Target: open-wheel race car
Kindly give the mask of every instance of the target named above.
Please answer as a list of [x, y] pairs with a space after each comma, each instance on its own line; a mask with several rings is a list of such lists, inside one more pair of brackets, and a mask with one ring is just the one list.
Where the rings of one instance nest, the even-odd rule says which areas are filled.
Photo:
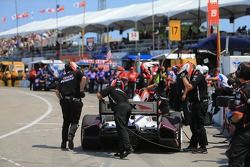
[[[133, 101], [129, 103], [134, 106], [129, 120], [128, 127], [129, 131], [130, 141], [133, 147], [136, 148], [141, 140], [147, 140], [172, 149], [181, 151], [182, 135], [182, 131], [181, 112], [170, 112], [166, 114], [162, 114], [158, 108], [157, 102], [143, 102], [139, 101], [137, 102]], [[83, 117], [81, 129], [81, 145], [83, 149], [98, 148], [103, 146], [107, 142], [114, 141], [118, 141], [118, 135], [114, 119], [114, 114], [111, 110], [108, 101], [99, 101], [99, 115], [86, 115]]]

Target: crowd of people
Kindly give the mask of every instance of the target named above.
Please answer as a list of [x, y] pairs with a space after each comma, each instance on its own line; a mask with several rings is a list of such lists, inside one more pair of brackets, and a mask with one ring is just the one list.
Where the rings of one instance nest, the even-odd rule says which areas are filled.
[[41, 47], [55, 46], [53, 45], [55, 45], [56, 33], [53, 31], [46, 31], [48, 32], [38, 33], [32, 33], [27, 35], [21, 36], [20, 35], [12, 37], [13, 38], [1, 38], [0, 41], [0, 56], [4, 56], [6, 57], [16, 55], [18, 54], [20, 56], [25, 56], [24, 53], [26, 51], [32, 52], [39, 51]]
[[[98, 67], [91, 66], [84, 68], [78, 68], [84, 78], [84, 88], [80, 88], [82, 92], [87, 91], [91, 93], [103, 92], [99, 97], [107, 95], [104, 93], [106, 89], [113, 84], [114, 80], [122, 82], [122, 89], [130, 99], [142, 91], [147, 90], [164, 97], [168, 98], [170, 108], [175, 111], [182, 111], [183, 115], [183, 123], [190, 126], [192, 134], [190, 145], [182, 151], [197, 153], [207, 153], [207, 147], [208, 143], [205, 126], [205, 116], [208, 110], [208, 102], [209, 98], [208, 87], [214, 87], [214, 92], [211, 97], [212, 101], [213, 115], [219, 111], [221, 106], [218, 100], [218, 96], [234, 96], [233, 105], [228, 106], [224, 104], [223, 107], [228, 107], [227, 119], [230, 125], [229, 131], [232, 137], [230, 147], [227, 153], [230, 163], [235, 165], [236, 163], [247, 164], [247, 156], [249, 156], [249, 142], [245, 139], [249, 139], [249, 127], [250, 123], [249, 112], [249, 102], [250, 97], [249, 90], [249, 80], [250, 64], [246, 62], [240, 64], [237, 71], [226, 76], [217, 70], [210, 69], [205, 65], [195, 65], [189, 62], [182, 65], [176, 65], [166, 68], [157, 64], [150, 66], [142, 63], [138, 72], [136, 67], [131, 66], [127, 72], [123, 67], [119, 66], [114, 69], [105, 70], [102, 66]], [[37, 80], [47, 80], [51, 75], [53, 81], [61, 81], [66, 74], [65, 71], [60, 71], [55, 75], [48, 66], [45, 65], [38, 69], [33, 69], [27, 73], [26, 77], [30, 80], [30, 90], [36, 88]], [[243, 141], [239, 149], [239, 141]], [[235, 155], [235, 151], [239, 150], [239, 154]], [[62, 144], [65, 149], [65, 141]], [[66, 140], [66, 133], [63, 138]], [[125, 154], [130, 153], [128, 150]], [[55, 83], [54, 88], [57, 88]], [[242, 135], [244, 138], [241, 140]], [[71, 148], [73, 147], [71, 142]]]
[[[226, 76], [217, 70], [210, 70], [204, 65], [195, 65], [191, 63], [170, 67], [165, 70], [165, 68], [158, 65], [148, 68], [142, 64], [140, 69], [140, 73], [136, 73], [134, 66], [127, 72], [120, 66], [110, 79], [109, 83], [114, 79], [121, 81], [123, 84], [122, 88], [129, 98], [133, 98], [133, 92], [137, 89], [143, 90], [148, 89], [167, 97], [170, 101], [170, 107], [176, 111], [184, 111], [184, 123], [189, 126], [192, 133], [189, 146], [182, 151], [202, 154], [206, 154], [208, 151], [206, 147], [208, 145], [208, 141], [205, 126], [205, 118], [208, 108], [208, 102], [209, 98], [208, 89], [209, 86], [214, 86], [215, 90], [213, 97], [213, 105], [214, 112], [218, 112], [218, 106], [220, 103], [216, 97], [221, 96], [234, 96], [233, 107], [229, 108], [229, 113], [227, 118], [230, 123], [231, 129], [228, 129], [231, 135], [231, 141], [229, 149], [227, 151], [227, 155], [229, 159], [229, 166], [248, 166], [249, 148], [249, 129], [250, 125], [249, 108], [250, 89], [249, 84], [249, 74], [246, 72], [250, 71], [250, 64], [247, 62], [243, 62], [238, 68], [236, 72]], [[105, 81], [105, 73], [101, 67], [93, 77], [96, 83], [100, 84], [100, 81]], [[126, 155], [132, 152], [131, 151], [130, 146], [127, 146], [124, 154], [123, 150], [115, 154], [120, 155]], [[97, 97], [101, 99], [103, 95], [106, 96], [105, 92], [110, 89], [103, 90], [101, 85], [98, 90], [102, 93]], [[90, 80], [92, 73], [86, 73], [87, 80]], [[188, 117], [187, 113], [192, 113]]]

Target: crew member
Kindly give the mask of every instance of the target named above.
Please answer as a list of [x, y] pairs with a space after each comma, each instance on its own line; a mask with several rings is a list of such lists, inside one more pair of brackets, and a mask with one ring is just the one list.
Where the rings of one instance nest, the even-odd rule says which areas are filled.
[[[153, 76], [153, 78], [150, 84], [144, 88], [142, 90], [146, 89], [149, 94], [150, 94], [149, 96], [153, 96], [151, 98], [149, 97], [147, 101], [150, 100], [157, 101], [159, 111], [160, 111], [164, 114], [168, 114], [169, 112], [169, 102], [167, 98], [166, 89], [166, 79], [165, 68], [160, 66], [156, 73], [154, 71]], [[143, 101], [145, 101], [144, 99]]]
[[[189, 95], [189, 101], [191, 105], [191, 122], [190, 127], [192, 134], [191, 140], [190, 141], [190, 145], [183, 151], [191, 151], [194, 153], [207, 153], [206, 145], [208, 145], [207, 137], [205, 127], [204, 129], [204, 124], [205, 114], [206, 112], [203, 106], [203, 102], [207, 100], [207, 84], [204, 76], [199, 69], [194, 70], [194, 71], [191, 75], [190, 79], [190, 83], [188, 80], [186, 76], [188, 75], [188, 70], [189, 72], [191, 67], [192, 68], [190, 64], [186, 64], [185, 66], [184, 64], [182, 71], [180, 75], [183, 81], [185, 88], [182, 98], [183, 102], [185, 100], [187, 95]], [[197, 148], [199, 143], [200, 147], [201, 148]]]
[[220, 112], [220, 108], [216, 105], [216, 98], [219, 96], [231, 96], [233, 92], [232, 85], [231, 87], [228, 83], [228, 78], [223, 74], [218, 72], [220, 71], [216, 70], [215, 69], [214, 74], [215, 77], [213, 77], [207, 78], [207, 81], [214, 81], [212, 82], [216, 81], [218, 83], [214, 85], [215, 87], [215, 91], [212, 95], [212, 101], [213, 101], [212, 105], [214, 108], [214, 113], [212, 114], [216, 114], [219, 110]]
[[134, 93], [136, 84], [136, 79], [137, 81], [138, 74], [134, 69], [134, 67], [130, 67], [130, 71], [127, 73], [128, 77], [128, 93], [130, 98], [133, 98], [134, 97]]
[[149, 84], [152, 80], [152, 76], [149, 71], [142, 62], [140, 69], [141, 67], [141, 72], [137, 78], [136, 85], [136, 89], [139, 89], [137, 90], [144, 88], [149, 85]]
[[120, 157], [120, 159], [122, 159], [132, 152], [133, 150], [130, 143], [129, 136], [127, 129], [128, 122], [131, 112], [132, 107], [131, 106], [128, 100], [127, 94], [124, 91], [124, 84], [121, 80], [117, 79], [111, 83], [111, 86], [109, 86], [100, 92], [97, 93], [97, 98], [101, 101], [104, 97], [108, 96], [112, 112], [113, 110], [114, 112], [114, 117], [119, 138], [119, 151], [114, 155]]
[[227, 156], [229, 160], [229, 167], [249, 167], [250, 165], [250, 130], [250, 74], [249, 76], [250, 70], [250, 62], [242, 62], [238, 67], [236, 73], [236, 77], [240, 80], [241, 84], [239, 88], [236, 92], [235, 95], [234, 104], [232, 108], [231, 107], [232, 113], [231, 122], [232, 122], [235, 129], [229, 148], [226, 153]]
[[176, 89], [177, 83], [176, 85], [177, 74], [176, 76], [177, 72], [177, 67], [175, 66], [173, 66], [171, 70], [170, 66], [167, 71], [166, 88], [167, 86], [167, 94], [169, 97], [169, 101], [171, 105], [171, 108], [173, 108], [174, 100], [175, 96], [176, 98], [177, 87]]
[[103, 87], [103, 85], [105, 82], [105, 73], [103, 69], [105, 68], [102, 67], [97, 68], [100, 70], [97, 72], [97, 82], [98, 86], [97, 84], [97, 90], [98, 90], [102, 91]]
[[167, 97], [166, 90], [166, 79], [167, 77], [165, 72], [165, 68], [163, 67], [159, 67], [156, 72], [153, 72], [153, 77], [149, 84], [147, 84], [149, 85], [143, 88], [144, 89], [149, 89], [147, 90], [154, 89], [156, 90], [154, 91], [162, 97], [166, 97], [165, 98]]
[[124, 89], [126, 92], [128, 88], [128, 84], [127, 86], [128, 82], [128, 77], [127, 73], [124, 68], [125, 67], [119, 66], [117, 69], [117, 78], [121, 80], [124, 84]]
[[78, 127], [78, 124], [80, 117], [83, 105], [81, 98], [85, 97], [84, 89], [86, 82], [86, 78], [81, 71], [77, 69], [77, 65], [73, 62], [72, 62], [65, 64], [65, 74], [64, 74], [59, 82], [58, 89], [56, 93], [60, 101], [60, 103], [63, 115], [62, 137], [62, 141], [61, 146], [62, 149], [66, 149], [67, 140], [69, 149], [74, 149], [74, 144], [73, 140]]
[[176, 84], [175, 82], [176, 86], [175, 85], [176, 91], [174, 93], [175, 96], [172, 98], [175, 98], [171, 101], [173, 101], [173, 105], [170, 101], [170, 107], [172, 104], [173, 110], [175, 111], [179, 111], [179, 112], [183, 111], [183, 115], [182, 120], [184, 125], [190, 125], [191, 119], [191, 113], [189, 111], [188, 102], [188, 98], [186, 98], [183, 102], [182, 100], [182, 96], [184, 92], [185, 88], [184, 84], [183, 83], [182, 79], [180, 75], [181, 65], [179, 65], [177, 66]]

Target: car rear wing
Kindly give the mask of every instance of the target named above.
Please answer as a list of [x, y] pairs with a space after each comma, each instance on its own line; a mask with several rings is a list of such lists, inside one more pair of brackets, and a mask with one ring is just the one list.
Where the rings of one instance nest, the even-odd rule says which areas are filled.
[[[156, 102], [148, 102], [134, 101], [130, 101], [130, 103], [132, 107], [132, 115], [158, 115], [158, 111], [157, 104]], [[114, 111], [112, 111], [108, 101], [99, 101], [99, 114], [102, 115], [110, 115], [114, 114]]]

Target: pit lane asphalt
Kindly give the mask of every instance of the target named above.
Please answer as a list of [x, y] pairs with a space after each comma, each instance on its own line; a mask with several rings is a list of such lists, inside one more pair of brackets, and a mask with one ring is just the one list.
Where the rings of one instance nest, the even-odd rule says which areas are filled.
[[[47, 92], [39, 91], [33, 92], [26, 88], [10, 88], [0, 87], [0, 167], [84, 167], [172, 167], [223, 167], [227, 166], [227, 159], [225, 155], [225, 151], [228, 146], [228, 143], [213, 144], [209, 144], [208, 149], [208, 154], [196, 154], [180, 152], [167, 152], [150, 144], [146, 144], [137, 151], [123, 160], [114, 157], [115, 148], [107, 148], [100, 150], [82, 150], [80, 143], [80, 126], [77, 132], [75, 140], [75, 151], [64, 151], [60, 150], [61, 134], [62, 116], [58, 100], [53, 92]], [[84, 105], [81, 117], [85, 114], [94, 114], [98, 113], [98, 102], [95, 94], [87, 94], [83, 101]], [[214, 143], [220, 142], [226, 140], [223, 138], [215, 138], [211, 135], [219, 133], [218, 129], [212, 126], [206, 126], [209, 142]], [[183, 147], [188, 146], [188, 140], [183, 134]], [[184, 127], [184, 131], [190, 136], [189, 127]]]

